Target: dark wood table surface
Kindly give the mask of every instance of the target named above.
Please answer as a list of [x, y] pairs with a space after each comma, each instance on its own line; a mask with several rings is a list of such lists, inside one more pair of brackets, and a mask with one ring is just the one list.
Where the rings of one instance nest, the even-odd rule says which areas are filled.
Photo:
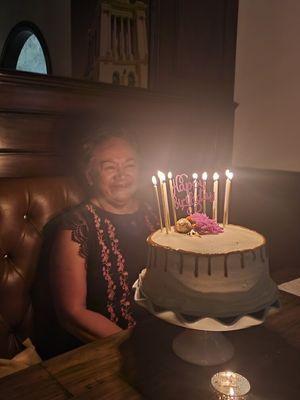
[[66, 399], [87, 400], [115, 400], [122, 399], [135, 400], [144, 398], [153, 399], [206, 399], [215, 399], [210, 387], [210, 379], [215, 372], [229, 369], [240, 373], [250, 380], [252, 390], [249, 399], [270, 400], [300, 399], [300, 298], [280, 291], [282, 306], [279, 312], [269, 317], [263, 325], [225, 334], [233, 342], [235, 354], [232, 360], [221, 365], [212, 367], [201, 367], [184, 362], [173, 353], [171, 346], [173, 338], [183, 329], [170, 325], [151, 316], [132, 331], [125, 331], [111, 337], [95, 341], [80, 348], [4, 378], [0, 380], [0, 400], [22, 400], [43, 399], [54, 400]]

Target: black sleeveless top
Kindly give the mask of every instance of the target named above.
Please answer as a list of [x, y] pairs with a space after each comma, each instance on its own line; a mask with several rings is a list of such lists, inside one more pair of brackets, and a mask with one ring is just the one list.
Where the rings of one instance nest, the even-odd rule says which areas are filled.
[[48, 276], [51, 266], [48, 262], [54, 237], [58, 230], [65, 229], [72, 231], [72, 240], [79, 244], [79, 255], [84, 258], [86, 267], [87, 291], [86, 303], [87, 309], [100, 313], [124, 329], [134, 326], [143, 314], [141, 307], [136, 306], [133, 297], [134, 293], [132, 286], [142, 268], [146, 266], [147, 249], [146, 238], [153, 231], [157, 229], [157, 220], [150, 207], [146, 204], [141, 205], [138, 211], [131, 214], [119, 215], [110, 213], [90, 203], [85, 203], [69, 211], [46, 226], [44, 244], [41, 253], [33, 295], [35, 318], [35, 345], [42, 358], [46, 359], [84, 344], [60, 326], [55, 313], [52, 297], [56, 293], [51, 293]]

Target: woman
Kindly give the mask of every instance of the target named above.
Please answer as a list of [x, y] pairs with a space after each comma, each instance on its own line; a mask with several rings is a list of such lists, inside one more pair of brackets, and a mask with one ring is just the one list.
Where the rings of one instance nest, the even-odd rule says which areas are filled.
[[[56, 225], [54, 240], [50, 248], [47, 245], [42, 253], [42, 260], [49, 260], [46, 277], [50, 285], [50, 296], [52, 300], [47, 312], [51, 317], [45, 322], [40, 317], [36, 324], [38, 332], [36, 346], [42, 357], [47, 358], [68, 350], [92, 339], [108, 336], [134, 326], [138, 317], [133, 298], [132, 286], [139, 272], [146, 262], [146, 239], [150, 232], [156, 229], [157, 222], [150, 208], [139, 200], [137, 194], [139, 174], [139, 161], [136, 147], [125, 137], [121, 135], [117, 136], [101, 135], [88, 142], [84, 147], [84, 175], [89, 186], [91, 195], [86, 202], [68, 212]], [[46, 311], [39, 303], [37, 315], [45, 315]], [[36, 305], [41, 299], [36, 295]], [[47, 242], [52, 242], [51, 235]], [[45, 295], [45, 288], [41, 290]], [[45, 266], [40, 270], [45, 271]]]

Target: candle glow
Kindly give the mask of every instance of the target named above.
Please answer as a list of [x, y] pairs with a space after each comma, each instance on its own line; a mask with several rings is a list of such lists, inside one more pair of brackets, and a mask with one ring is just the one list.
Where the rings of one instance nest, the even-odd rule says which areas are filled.
[[251, 388], [249, 381], [246, 378], [239, 374], [231, 371], [222, 371], [224, 372], [219, 372], [214, 375], [211, 380], [211, 383], [219, 399], [226, 400], [245, 400], [246, 396], [249, 392]]

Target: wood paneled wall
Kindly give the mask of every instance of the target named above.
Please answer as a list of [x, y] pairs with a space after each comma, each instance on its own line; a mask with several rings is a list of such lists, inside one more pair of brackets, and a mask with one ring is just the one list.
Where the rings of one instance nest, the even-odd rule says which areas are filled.
[[209, 170], [221, 165], [227, 165], [229, 160], [219, 144], [222, 143], [223, 138], [216, 128], [211, 114], [203, 107], [193, 100], [173, 95], [169, 96], [156, 93], [147, 90], [118, 87], [111, 85], [18, 72], [9, 74], [4, 71], [0, 74], [1, 95], [0, 100], [0, 176], [7, 177], [39, 176], [69, 173], [66, 158], [71, 148], [71, 143], [76, 135], [84, 135], [89, 129], [97, 129], [105, 121], [106, 125], [110, 121], [135, 132], [140, 142], [144, 165], [143, 171], [148, 177], [158, 168], [191, 171], [205, 168]]

